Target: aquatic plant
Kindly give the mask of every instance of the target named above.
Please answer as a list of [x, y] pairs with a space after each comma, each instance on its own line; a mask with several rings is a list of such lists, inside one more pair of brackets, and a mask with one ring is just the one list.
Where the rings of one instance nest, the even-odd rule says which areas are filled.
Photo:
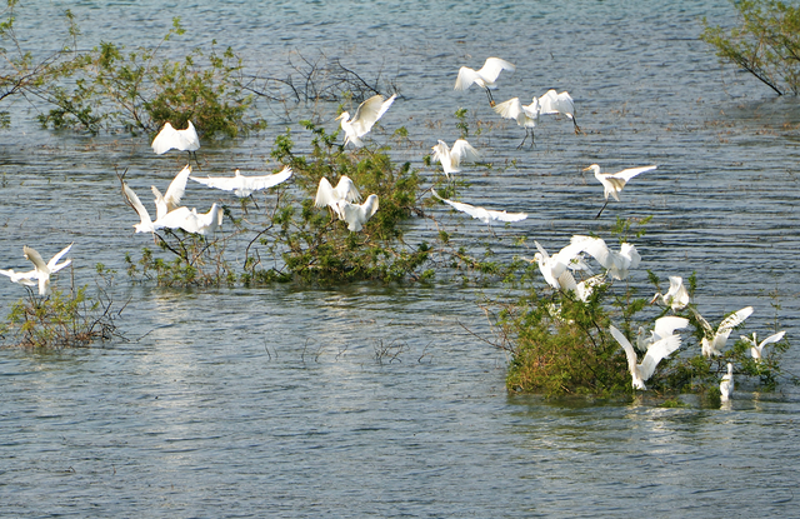
[[800, 7], [773, 0], [744, 0], [732, 2], [738, 13], [738, 26], [729, 28], [713, 26], [704, 18], [703, 22], [705, 27], [700, 39], [717, 48], [717, 54], [723, 62], [737, 65], [751, 74], [778, 94], [791, 93], [797, 95], [800, 91]]

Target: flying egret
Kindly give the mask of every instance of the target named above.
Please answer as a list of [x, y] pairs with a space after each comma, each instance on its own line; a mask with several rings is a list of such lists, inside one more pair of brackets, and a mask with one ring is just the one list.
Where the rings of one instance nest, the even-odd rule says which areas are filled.
[[450, 174], [460, 172], [460, 166], [462, 162], [470, 161], [472, 162], [480, 160], [480, 156], [475, 148], [463, 139], [459, 139], [454, 142], [452, 149], [442, 140], [438, 140], [438, 144], [432, 147], [433, 153], [432, 159], [441, 163], [446, 176], [448, 179]]
[[689, 324], [689, 320], [683, 317], [669, 316], [665, 316], [657, 319], [654, 324], [654, 329], [650, 331], [650, 337], [646, 337], [647, 333], [644, 327], [640, 325], [635, 346], [638, 351], [646, 352], [650, 345], [664, 338], [674, 334], [676, 330], [686, 328]]
[[362, 230], [363, 226], [377, 211], [379, 207], [379, 200], [377, 194], [370, 194], [362, 205], [356, 204], [343, 200], [339, 204], [339, 210], [341, 214], [341, 219], [347, 222], [349, 231], [357, 232]]
[[599, 218], [608, 203], [610, 194], [615, 200], [620, 201], [619, 194], [626, 184], [629, 181], [634, 177], [644, 172], [656, 169], [656, 165], [633, 168], [626, 169], [613, 174], [604, 174], [600, 172], [600, 165], [593, 164], [583, 170], [584, 171], [592, 170], [596, 179], [603, 185], [604, 189], [605, 203], [595, 218]]
[[350, 114], [346, 110], [335, 119], [341, 120], [340, 126], [345, 133], [344, 147], [351, 141], [357, 148], [363, 145], [361, 138], [369, 132], [373, 126], [384, 114], [396, 99], [397, 93], [385, 100], [379, 93], [362, 102], [357, 109], [354, 117], [350, 120]]
[[620, 252], [615, 252], [610, 249], [602, 238], [591, 237], [584, 235], [574, 235], [571, 240], [571, 243], [578, 243], [582, 244], [582, 250], [596, 259], [607, 271], [608, 275], [617, 280], [622, 280], [627, 278], [629, 274], [629, 270], [638, 267], [641, 261], [641, 257], [633, 244], [625, 242], [620, 245]]
[[339, 206], [344, 202], [360, 202], [361, 196], [353, 181], [348, 176], [343, 175], [337, 184], [336, 188], [333, 188], [330, 182], [324, 177], [320, 180], [314, 203], [315, 207], [320, 207], [329, 206], [340, 219], [344, 219], [344, 215]]
[[577, 292], [577, 284], [573, 275], [569, 272], [568, 268], [583, 250], [583, 243], [573, 243], [563, 248], [557, 253], [551, 256], [537, 240], [533, 241], [539, 251], [534, 256], [533, 260], [539, 267], [540, 271], [548, 284], [552, 287], [564, 291], [573, 290]]
[[126, 203], [136, 211], [140, 218], [140, 222], [134, 225], [135, 233], [155, 232], [156, 228], [149, 213], [140, 200], [138, 196], [127, 184], [123, 179], [122, 184], [123, 193]]
[[161, 218], [171, 211], [179, 207], [182, 198], [185, 192], [185, 187], [192, 170], [191, 166], [187, 165], [177, 174], [168, 187], [167, 192], [163, 195], [155, 186], [151, 186], [151, 190], [155, 198], [156, 211], [157, 215], [157, 219]]
[[44, 296], [50, 294], [50, 275], [59, 271], [65, 267], [71, 264], [71, 258], [61, 263], [58, 263], [63, 256], [69, 252], [73, 244], [73, 242], [51, 258], [49, 262], [45, 263], [40, 254], [34, 249], [27, 246], [23, 246], [23, 251], [25, 258], [32, 262], [34, 266], [35, 276], [38, 282], [38, 289], [39, 295]]
[[292, 170], [289, 166], [285, 166], [281, 172], [274, 174], [259, 176], [245, 176], [241, 174], [239, 168], [234, 171], [234, 177], [214, 177], [200, 178], [192, 176], [188, 177], [192, 180], [210, 187], [226, 191], [233, 191], [236, 196], [240, 198], [244, 198], [250, 196], [252, 192], [267, 189], [283, 182], [290, 178], [292, 174]]
[[753, 312], [752, 306], [748, 306], [737, 311], [722, 320], [718, 327], [715, 330], [695, 309], [693, 312], [704, 331], [704, 336], [701, 341], [702, 353], [707, 358], [720, 355], [732, 330], [750, 316]]
[[436, 191], [432, 189], [432, 193], [435, 197], [459, 211], [463, 212], [489, 225], [494, 221], [515, 222], [526, 219], [528, 215], [525, 213], [508, 213], [504, 210], [491, 210], [464, 203], [456, 202], [440, 197]]
[[494, 106], [494, 111], [504, 118], [516, 120], [517, 124], [525, 128], [526, 132], [525, 136], [516, 149], [521, 149], [530, 134], [531, 140], [531, 148], [535, 142], [534, 129], [538, 123], [539, 115], [545, 115], [560, 114], [564, 115], [573, 121], [576, 133], [581, 132], [574, 118], [574, 104], [567, 91], [557, 95], [556, 90], [549, 90], [546, 94], [538, 98], [534, 96], [530, 105], [523, 105], [518, 97], [510, 99]]
[[497, 88], [495, 83], [501, 71], [506, 70], [513, 72], [516, 66], [505, 60], [494, 57], [488, 57], [482, 68], [476, 71], [468, 67], [464, 66], [460, 67], [454, 89], [460, 91], [468, 89], [473, 83], [483, 88], [489, 98], [490, 106], [494, 107], [495, 103], [490, 90]]
[[156, 222], [156, 226], [174, 229], [179, 228], [189, 233], [204, 235], [215, 230], [223, 224], [224, 209], [216, 203], [213, 203], [211, 209], [206, 213], [202, 213], [198, 214], [195, 207], [190, 210], [186, 207], [180, 207], [170, 212]]
[[757, 334], [754, 332], [750, 338], [741, 334], [740, 338], [751, 345], [750, 350], [751, 357], [757, 362], [761, 362], [763, 349], [767, 345], [776, 343], [781, 341], [785, 335], [785, 331], [781, 331], [768, 337], [759, 343], [757, 339]]
[[720, 392], [720, 400], [723, 402], [729, 401], [731, 399], [734, 389], [733, 367], [732, 363], [728, 362], [727, 365], [727, 374], [723, 375], [719, 386]]
[[679, 348], [681, 344], [681, 337], [678, 335], [669, 335], [651, 344], [648, 348], [641, 362], [637, 364], [637, 356], [632, 345], [619, 329], [612, 325], [608, 328], [612, 335], [623, 348], [626, 354], [628, 365], [632, 378], [632, 386], [636, 389], [646, 390], [645, 381], [649, 380], [652, 376], [658, 363], [664, 358], [668, 356]]
[[670, 307], [674, 311], [676, 312], [686, 307], [690, 302], [690, 297], [686, 289], [680, 276], [669, 276], [670, 287], [666, 294], [656, 293], [650, 302], [650, 304], [654, 304], [660, 299], [663, 304]]
[[177, 130], [167, 121], [162, 129], [153, 141], [151, 146], [156, 154], [161, 155], [172, 149], [177, 149], [182, 151], [186, 151], [197, 161], [195, 151], [200, 148], [199, 138], [192, 122], [188, 120], [188, 125], [186, 129], [182, 130]]

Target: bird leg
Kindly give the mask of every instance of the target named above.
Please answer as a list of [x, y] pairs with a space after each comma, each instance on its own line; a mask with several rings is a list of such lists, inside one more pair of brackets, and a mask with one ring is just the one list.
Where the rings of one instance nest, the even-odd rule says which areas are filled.
[[574, 125], [574, 130], [576, 135], [582, 134], [584, 133], [581, 129], [577, 123], [576, 119], [573, 115], [572, 118], [571, 118]]
[[496, 104], [491, 93], [490, 89], [486, 88], [483, 89], [486, 91], [489, 101], [490, 107], [492, 107], [493, 108]]
[[596, 216], [595, 219], [599, 218], [603, 211], [606, 207], [608, 203], [608, 199], [607, 197], [604, 204]]
[[196, 153], [195, 151], [187, 150], [188, 154], [189, 152], [190, 161], [192, 157], [193, 158], [194, 158], [196, 165], [197, 163], [198, 169], [201, 169], [201, 166], [197, 158]]

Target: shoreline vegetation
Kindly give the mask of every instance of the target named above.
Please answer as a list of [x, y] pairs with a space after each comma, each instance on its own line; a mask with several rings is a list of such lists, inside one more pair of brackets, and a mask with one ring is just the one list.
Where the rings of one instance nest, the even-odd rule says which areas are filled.
[[[646, 300], [625, 280], [638, 264], [634, 241], [644, 233], [648, 220], [615, 220], [605, 238], [618, 240], [620, 253], [606, 245], [611, 264], [592, 252], [600, 236], [579, 238], [586, 246], [569, 257], [549, 281], [542, 252], [530, 260], [525, 235], [515, 235], [510, 222], [498, 234], [487, 219], [491, 238], [481, 255], [465, 248], [436, 216], [446, 209], [443, 199], [457, 199], [468, 182], [440, 171], [429, 154], [422, 161], [435, 172], [430, 183], [407, 163], [394, 164], [386, 147], [367, 146], [351, 150], [340, 144], [340, 130], [329, 134], [310, 118], [301, 122], [303, 134], [281, 133], [273, 144], [271, 159], [292, 171], [291, 181], [270, 188], [264, 196], [227, 197], [222, 203], [223, 229], [205, 234], [170, 228], [154, 229], [155, 247], [143, 246], [140, 258], [124, 257], [128, 277], [135, 282], [153, 282], [162, 287], [261, 285], [276, 283], [329, 286], [357, 281], [431, 283], [445, 275], [453, 282], [509, 287], [506, 301], [488, 300], [481, 303], [496, 332], [494, 346], [510, 354], [507, 388], [510, 393], [536, 393], [548, 396], [636, 394], [631, 374], [646, 373], [642, 386], [671, 403], [679, 393], [695, 393], [719, 403], [719, 381], [731, 362], [737, 382], [772, 392], [782, 380], [798, 381], [781, 371], [780, 358], [790, 344], [781, 338], [756, 359], [745, 336], [708, 355], [702, 350], [721, 332], [703, 319], [692, 301], [699, 280], [693, 274], [687, 278], [685, 305], [673, 305], [676, 295]], [[297, 79], [246, 76], [241, 58], [212, 42], [208, 51], [194, 50], [179, 61], [161, 57], [162, 46], [185, 33], [178, 18], [156, 47], [129, 49], [107, 41], [87, 52], [77, 52], [80, 32], [70, 11], [65, 12], [64, 49], [38, 60], [22, 48], [14, 26], [18, 2], [9, 0], [0, 27], [6, 69], [0, 80], [0, 100], [22, 94], [49, 107], [38, 116], [43, 127], [96, 133], [114, 128], [152, 139], [165, 122], [183, 129], [191, 120], [205, 139], [243, 135], [265, 128], [266, 121], [251, 116], [253, 102], [261, 98], [285, 107], [291, 103], [342, 108], [397, 87], [379, 77], [369, 81], [337, 60], [299, 56]], [[102, 289], [90, 298], [84, 288], [40, 298], [30, 290], [0, 326], [0, 338], [8, 344], [34, 348], [82, 346], [119, 336], [113, 320], [120, 315]], [[739, 2], [744, 27], [729, 33], [707, 24], [702, 39], [717, 48], [720, 58], [743, 67], [778, 93], [798, 93], [798, 47], [786, 33], [800, 20], [797, 10], [776, 2]], [[379, 199], [358, 233], [346, 225], [337, 208], [315, 207], [315, 194], [323, 178], [334, 183], [346, 176], [363, 192]], [[669, 316], [687, 321], [676, 352], [654, 361], [647, 356], [657, 337], [647, 341], [655, 319]], [[454, 125], [464, 139], [483, 130], [471, 127], [466, 108], [455, 113]], [[410, 238], [405, 231], [412, 219], [423, 219], [432, 232], [424, 238]], [[520, 251], [510, 262], [499, 261], [491, 245], [501, 242]], [[297, 154], [295, 140], [310, 138], [310, 153]], [[642, 358], [626, 356], [622, 341], [636, 345]], [[657, 274], [648, 271], [649, 280], [660, 296], [662, 282]], [[769, 46], [755, 46], [747, 39], [764, 33]], [[408, 131], [400, 126], [391, 137], [397, 143], [407, 139]], [[233, 249], [246, 258], [240, 266], [228, 260]], [[774, 297], [774, 332], [778, 332], [779, 301]], [[743, 319], [726, 329], [727, 336], [744, 326]], [[102, 265], [97, 272], [107, 281], [114, 279]], [[0, 111], [0, 124], [9, 125], [9, 113]], [[591, 255], [600, 263], [585, 266]]]

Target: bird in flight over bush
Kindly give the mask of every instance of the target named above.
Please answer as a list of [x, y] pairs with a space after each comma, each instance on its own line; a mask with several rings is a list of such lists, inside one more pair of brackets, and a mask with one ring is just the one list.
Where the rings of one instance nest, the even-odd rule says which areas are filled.
[[475, 148], [463, 139], [457, 139], [451, 149], [443, 140], [438, 140], [438, 145], [431, 147], [434, 153], [432, 159], [441, 163], [446, 176], [448, 179], [450, 174], [460, 172], [460, 166], [462, 162], [480, 160], [480, 156]]
[[704, 330], [704, 336], [701, 341], [702, 353], [707, 358], [720, 355], [732, 330], [739, 325], [753, 313], [753, 306], [748, 306], [737, 311], [722, 320], [718, 327], [715, 329], [695, 310], [690, 306], [698, 322]]
[[164, 195], [154, 186], [151, 186], [151, 190], [155, 197], [155, 201], [157, 216], [156, 218], [159, 219], [180, 206], [181, 200], [185, 192], [185, 187], [192, 170], [190, 165], [187, 165], [175, 176]]
[[341, 121], [340, 125], [345, 134], [344, 146], [350, 143], [357, 147], [363, 146], [361, 137], [369, 133], [374, 125], [384, 114], [396, 99], [397, 95], [395, 94], [385, 100], [379, 93], [362, 102], [357, 109], [353, 118], [351, 120], [349, 112], [345, 111], [336, 118]]
[[491, 223], [495, 221], [510, 222], [516, 222], [526, 219], [528, 215], [525, 213], [508, 213], [504, 210], [493, 210], [474, 206], [469, 204], [457, 202], [443, 198], [432, 188], [432, 193], [435, 197], [459, 211], [463, 212], [485, 223], [491, 227]]
[[279, 184], [290, 178], [292, 174], [292, 169], [288, 166], [278, 173], [268, 175], [254, 176], [245, 176], [241, 174], [239, 169], [236, 169], [233, 177], [213, 177], [209, 176], [205, 178], [190, 176], [192, 180], [210, 187], [227, 191], [233, 191], [236, 196], [240, 198], [244, 198], [249, 196], [255, 191], [264, 190]]
[[482, 68], [477, 71], [471, 68], [464, 66], [460, 67], [454, 89], [460, 91], [468, 89], [473, 83], [484, 89], [489, 99], [490, 106], [495, 107], [495, 102], [490, 91], [496, 88], [496, 82], [500, 74], [503, 70], [514, 71], [516, 67], [511, 63], [502, 59], [494, 57], [488, 57]]
[[192, 122], [188, 120], [188, 128], [181, 130], [177, 130], [167, 121], [164, 126], [152, 143], [152, 148], [156, 154], [161, 155], [172, 149], [177, 149], [182, 151], [186, 151], [197, 161], [195, 151], [200, 148], [199, 138], [195, 128]]
[[340, 219], [344, 219], [344, 215], [341, 210], [341, 204], [345, 202], [360, 202], [361, 196], [353, 181], [348, 176], [343, 175], [334, 189], [331, 183], [324, 177], [320, 180], [314, 203], [315, 207], [321, 207], [328, 206]]
[[[33, 280], [37, 280], [39, 296], [45, 296], [50, 294], [50, 276], [71, 264], [71, 259], [58, 263], [62, 257], [69, 252], [73, 244], [71, 243], [51, 258], [49, 262], [45, 263], [39, 252], [32, 248], [27, 246], [22, 247], [25, 258], [32, 262], [34, 266], [34, 270], [26, 273], [13, 275], [14, 271], [10, 271], [10, 275], [4, 271], [0, 271], [2, 273], [9, 276], [12, 281], [28, 286], [32, 286]], [[18, 280], [14, 279], [18, 276]]]
[[593, 164], [583, 170], [584, 171], [592, 170], [596, 179], [601, 182], [604, 188], [605, 203], [595, 218], [599, 218], [608, 203], [609, 195], [613, 197], [615, 200], [620, 201], [619, 194], [626, 184], [634, 177], [644, 172], [656, 169], [656, 165], [626, 169], [613, 174], [605, 174], [601, 173], [600, 165]]

